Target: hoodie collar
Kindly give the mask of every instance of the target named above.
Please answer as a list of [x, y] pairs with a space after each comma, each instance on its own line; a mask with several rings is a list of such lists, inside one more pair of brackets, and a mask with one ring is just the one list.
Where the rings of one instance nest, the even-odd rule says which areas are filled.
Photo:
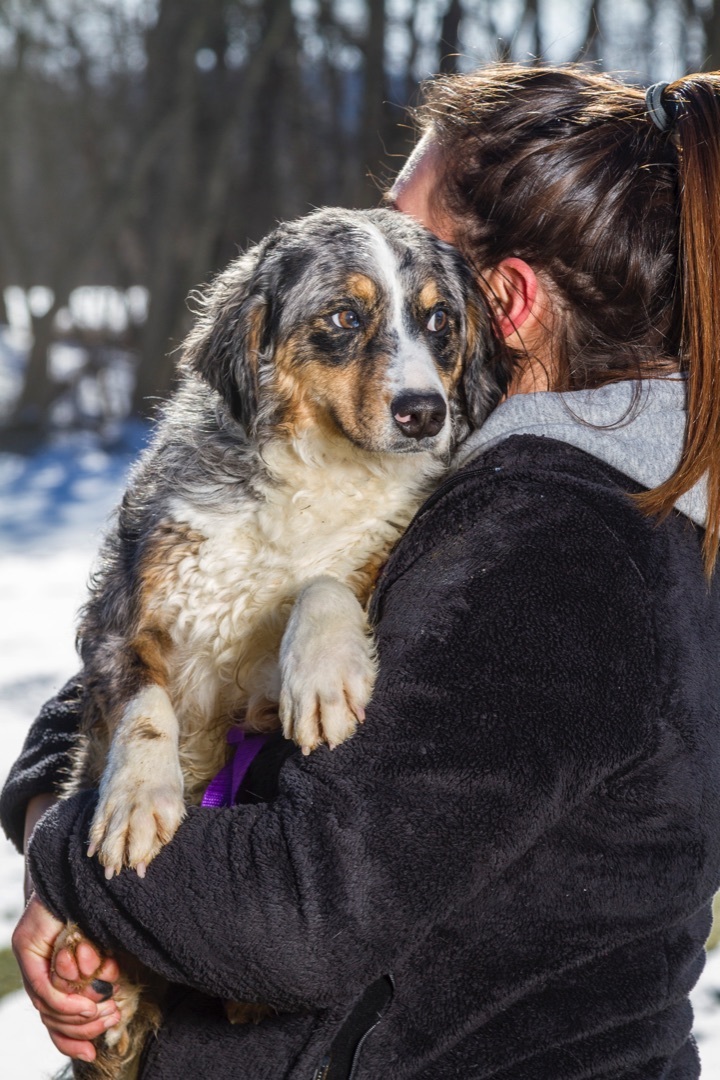
[[[681, 375], [658, 379], [630, 380], [608, 384], [598, 389], [560, 393], [546, 392], [513, 395], [501, 403], [489, 416], [481, 428], [472, 433], [457, 451], [456, 463], [461, 466], [512, 435], [530, 434], [566, 442], [596, 457], [648, 488], [655, 488], [671, 476], [680, 462], [686, 426], [686, 385]], [[675, 507], [699, 525], [705, 526], [707, 511], [706, 483], [703, 479], [678, 499]]]

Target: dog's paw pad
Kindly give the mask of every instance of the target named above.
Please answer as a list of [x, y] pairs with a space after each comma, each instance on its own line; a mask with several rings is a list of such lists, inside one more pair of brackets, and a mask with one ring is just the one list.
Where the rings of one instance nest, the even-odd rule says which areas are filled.
[[[61, 985], [76, 993], [83, 993], [88, 986], [94, 986], [96, 972], [102, 967], [102, 957], [95, 971], [86, 976], [82, 974], [81, 967], [77, 957], [77, 951], [80, 945], [90, 942], [75, 923], [67, 923], [55, 939], [51, 961], [51, 971], [53, 976], [60, 981]], [[97, 954], [96, 946], [92, 947]], [[112, 994], [112, 985], [109, 990]]]

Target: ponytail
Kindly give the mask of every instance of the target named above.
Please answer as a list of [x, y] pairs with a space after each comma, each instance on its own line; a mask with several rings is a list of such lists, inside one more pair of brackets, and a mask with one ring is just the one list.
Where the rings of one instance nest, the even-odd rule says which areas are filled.
[[635, 498], [646, 512], [663, 515], [669, 512], [680, 497], [705, 476], [707, 483], [707, 517], [703, 553], [706, 574], [712, 575], [720, 545], [720, 73], [689, 76], [669, 85], [663, 93], [667, 108], [675, 115], [668, 136], [676, 144], [679, 160], [680, 231], [679, 291], [682, 310], [681, 365], [687, 376], [687, 422], [682, 458], [674, 474], [658, 487]]
[[[417, 118], [440, 144], [443, 162], [434, 201], [459, 224], [456, 241], [470, 262], [478, 268], [496, 267], [507, 257], [520, 256], [552, 284], [556, 317], [552, 329], [553, 390], [590, 390], [611, 381], [661, 377], [682, 371], [687, 381], [687, 422], [682, 454], [674, 474], [658, 488], [634, 497], [647, 514], [669, 514], [677, 500], [704, 477], [707, 482], [707, 519], [702, 558], [709, 578], [716, 564], [720, 545], [720, 73], [693, 75], [643, 91], [575, 65], [553, 68], [500, 64], [465, 75], [441, 77], [431, 83]], [[521, 351], [509, 361], [523, 363]]]

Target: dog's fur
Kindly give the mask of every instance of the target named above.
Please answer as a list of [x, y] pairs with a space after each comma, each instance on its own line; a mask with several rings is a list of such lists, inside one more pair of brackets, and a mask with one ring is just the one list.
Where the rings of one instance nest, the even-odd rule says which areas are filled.
[[[100, 786], [89, 853], [97, 852], [108, 877], [129, 865], [141, 873], [182, 821], [186, 801], [197, 802], [211, 777], [225, 763], [227, 730], [236, 723], [256, 732], [281, 727], [307, 751], [324, 741], [334, 746], [352, 734], [373, 688], [374, 658], [364, 610], [380, 565], [447, 465], [456, 442], [484, 417], [499, 393], [489, 362], [492, 339], [487, 313], [468, 269], [455, 251], [397, 212], [323, 210], [280, 228], [221, 273], [207, 292], [181, 358], [181, 382], [133, 476], [106, 544], [79, 631], [86, 679], [84, 738], [70, 790]], [[83, 1076], [120, 1076], [135, 1043], [123, 1025], [111, 1031], [94, 1067], [83, 1066]], [[126, 1020], [136, 1008], [131, 995]]]

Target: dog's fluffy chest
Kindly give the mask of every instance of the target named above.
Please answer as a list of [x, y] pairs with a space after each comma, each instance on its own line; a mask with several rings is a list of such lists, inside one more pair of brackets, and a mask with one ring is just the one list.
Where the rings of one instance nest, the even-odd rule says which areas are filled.
[[172, 697], [179, 717], [228, 715], [254, 698], [276, 699], [276, 655], [297, 592], [310, 580], [326, 574], [348, 583], [364, 603], [379, 567], [414, 514], [439, 466], [419, 455], [365, 460], [304, 461], [285, 448], [277, 448], [269, 455], [274, 479], [243, 497], [233, 509], [209, 511], [178, 495], [171, 504], [171, 515], [178, 530], [192, 537], [167, 574], [163, 574], [151, 602], [154, 611], [170, 629], [173, 645]]

